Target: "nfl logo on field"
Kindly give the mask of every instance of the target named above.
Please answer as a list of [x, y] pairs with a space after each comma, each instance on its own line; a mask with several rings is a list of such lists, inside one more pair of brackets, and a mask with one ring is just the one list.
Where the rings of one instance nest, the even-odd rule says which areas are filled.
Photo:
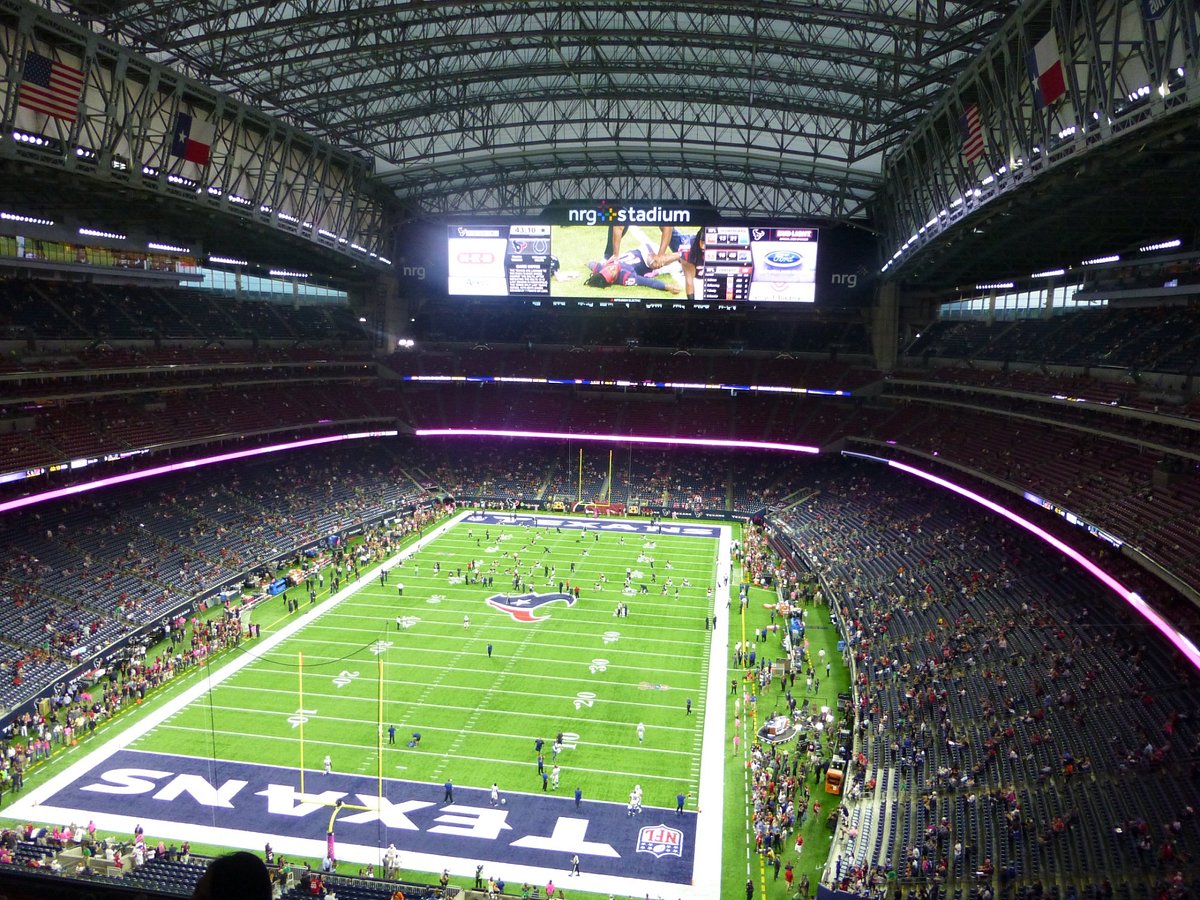
[[660, 824], [655, 826], [647, 826], [640, 829], [636, 847], [637, 852], [653, 854], [657, 859], [666, 856], [682, 857], [682, 853], [684, 836], [681, 830]]

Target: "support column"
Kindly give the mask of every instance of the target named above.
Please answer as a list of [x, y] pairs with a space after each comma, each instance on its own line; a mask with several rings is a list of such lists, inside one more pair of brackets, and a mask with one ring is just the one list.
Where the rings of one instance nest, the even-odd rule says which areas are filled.
[[878, 289], [874, 317], [871, 327], [872, 347], [877, 367], [883, 371], [892, 371], [895, 367], [898, 354], [898, 324], [899, 288], [895, 282], [883, 282]]

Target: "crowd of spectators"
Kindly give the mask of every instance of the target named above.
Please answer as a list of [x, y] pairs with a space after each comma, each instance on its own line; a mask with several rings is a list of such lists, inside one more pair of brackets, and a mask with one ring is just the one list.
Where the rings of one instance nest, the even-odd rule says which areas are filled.
[[[53, 758], [120, 714], [126, 708], [138, 705], [150, 693], [215, 654], [239, 646], [247, 636], [256, 636], [256, 630], [245, 627], [242, 618], [245, 602], [255, 602], [253, 593], [226, 599], [210, 614], [203, 613], [207, 604], [200, 602], [190, 614], [181, 613], [146, 633], [142, 642], [131, 646], [106, 668], [94, 668], [68, 682], [59, 682], [40, 704], [8, 719], [0, 733], [0, 803], [6, 793], [23, 791], [26, 775], [34, 767]], [[343, 541], [314, 553], [282, 560], [262, 574], [272, 579], [285, 570], [309, 576], [328, 567], [357, 575], [373, 561], [387, 558], [406, 537], [427, 527], [438, 516], [439, 507], [425, 507], [364, 528], [351, 545]], [[94, 838], [95, 826], [85, 830], [73, 824], [37, 835], [38, 846], [55, 852], [71, 846], [72, 840], [86, 848]], [[155, 852], [136, 839], [130, 848], [129, 861], [135, 867], [155, 858]], [[19, 860], [0, 855], [0, 863], [40, 859], [40, 854], [28, 854]], [[118, 871], [122, 850], [114, 846]]]
[[830, 472], [817, 479], [819, 494], [784, 517], [780, 529], [823, 578], [841, 609], [857, 676], [859, 754], [853, 775], [865, 796], [843, 819], [842, 848], [835, 869], [841, 888], [863, 893], [886, 889], [894, 881], [924, 890], [965, 890], [978, 897], [1014, 887], [1030, 893], [1119, 890], [1138, 898], [1153, 884], [1158, 896], [1180, 897], [1193, 887], [1188, 863], [1200, 849], [1195, 828], [1187, 826], [1200, 799], [1196, 779], [1200, 742], [1195, 673], [1143, 622], [1076, 569], [1047, 567], [1040, 550], [1023, 534], [919, 487], [900, 487], [874, 471]]
[[220, 588], [237, 589], [247, 574], [272, 566], [273, 561], [422, 501], [430, 495], [410, 478], [393, 449], [382, 443], [358, 449], [351, 464], [335, 449], [314, 449], [216, 471], [201, 470], [119, 490], [119, 494], [95, 493], [5, 515], [0, 533], [0, 588], [1, 664], [9, 676], [0, 689], [0, 702], [11, 708], [38, 694], [82, 660], [190, 600]]

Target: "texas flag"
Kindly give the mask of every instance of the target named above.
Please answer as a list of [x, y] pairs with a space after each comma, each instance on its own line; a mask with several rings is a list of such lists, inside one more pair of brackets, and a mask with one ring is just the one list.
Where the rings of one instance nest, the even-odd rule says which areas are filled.
[[211, 148], [215, 134], [215, 129], [212, 123], [185, 113], [178, 113], [171, 143], [171, 154], [182, 158], [199, 166], [206, 166], [210, 160]]
[[1064, 70], [1054, 32], [1052, 28], [1034, 47], [1026, 58], [1028, 71], [1032, 86], [1035, 108], [1041, 110], [1066, 93]]

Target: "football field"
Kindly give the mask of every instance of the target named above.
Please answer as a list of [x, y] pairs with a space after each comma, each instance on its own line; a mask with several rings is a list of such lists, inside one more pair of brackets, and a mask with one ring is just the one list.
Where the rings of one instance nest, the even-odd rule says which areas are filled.
[[[287, 855], [321, 859], [332, 841], [341, 862], [377, 864], [390, 843], [400, 849], [403, 871], [472, 875], [478, 863], [510, 883], [556, 881], [590, 891], [629, 894], [669, 891], [671, 897], [711, 897], [721, 872], [724, 715], [731, 532], [730, 526], [594, 519], [526, 513], [467, 512], [439, 526], [411, 547], [331, 598], [303, 604], [286, 624], [238, 651], [191, 688], [9, 806], [8, 816], [66, 822], [93, 819], [101, 830], [130, 833], [139, 823], [150, 836], [259, 850], [268, 842]], [[567, 881], [576, 854], [582, 874]]]

